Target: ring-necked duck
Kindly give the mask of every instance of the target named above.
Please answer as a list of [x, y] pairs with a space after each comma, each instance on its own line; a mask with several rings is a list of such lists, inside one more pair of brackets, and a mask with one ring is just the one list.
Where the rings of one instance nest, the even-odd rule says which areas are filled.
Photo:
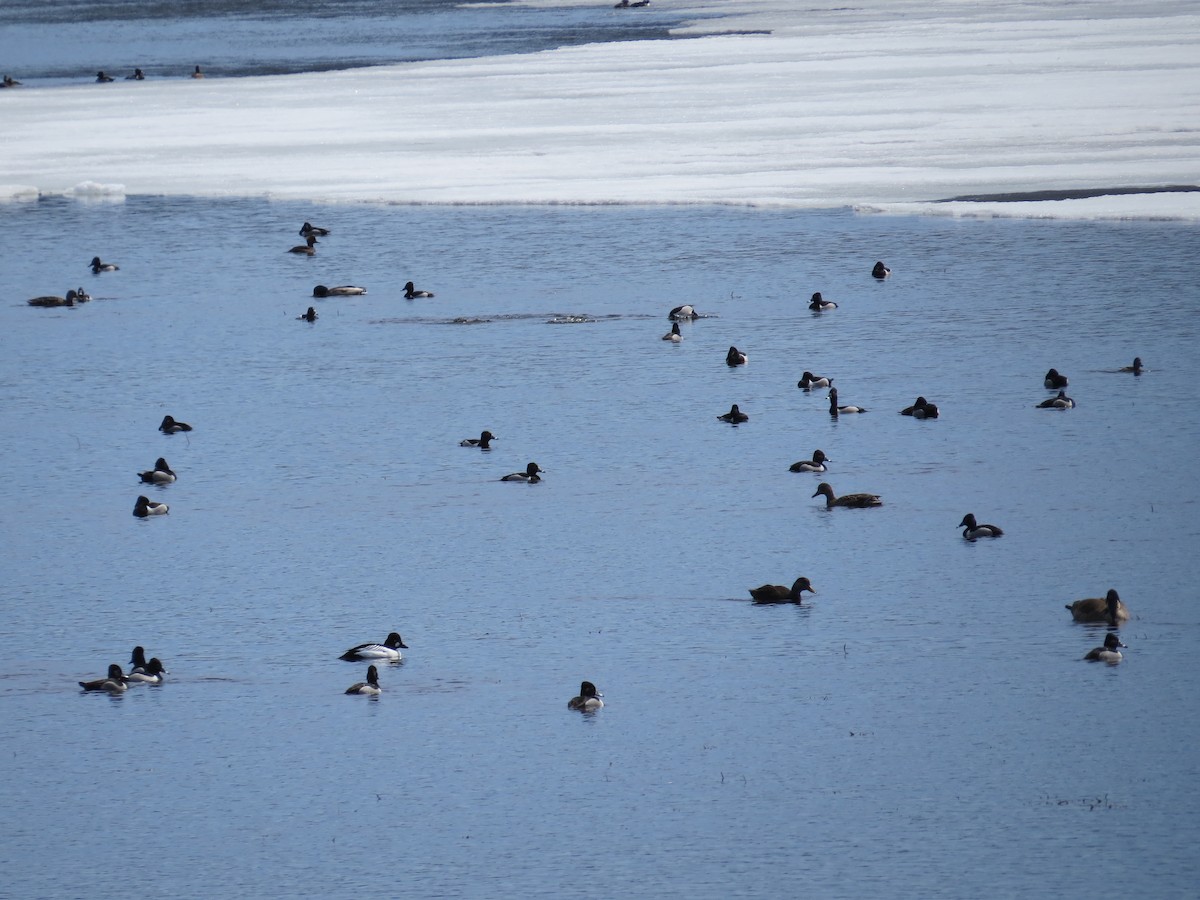
[[152, 516], [164, 515], [169, 512], [169, 506], [164, 503], [150, 501], [146, 496], [138, 496], [133, 513], [134, 517], [144, 518]]
[[100, 257], [95, 256], [89, 264], [89, 266], [95, 275], [103, 272], [110, 272], [119, 270], [119, 266], [115, 264], [107, 263], [101, 261]]
[[297, 317], [297, 319], [311, 323], [317, 321], [318, 315], [314, 307], [310, 306], [305, 313]]
[[674, 308], [669, 312], [668, 318], [674, 321], [694, 319], [700, 317], [692, 305], [682, 305]]
[[179, 432], [189, 432], [193, 430], [189, 424], [177, 421], [170, 415], [165, 415], [160, 425], [159, 430], [166, 434], [173, 434]]
[[426, 298], [430, 298], [434, 297], [434, 293], [423, 290], [415, 290], [413, 282], [409, 281], [404, 285], [405, 293], [405, 299]]
[[747, 355], [739, 350], [734, 346], [730, 346], [726, 358], [727, 366], [734, 367], [746, 364], [748, 360]]
[[877, 279], [885, 279], [891, 274], [891, 270], [885, 265], [883, 261], [877, 261], [872, 270], [872, 276]]
[[1036, 408], [1059, 409], [1070, 409], [1075, 407], [1075, 400], [1066, 396], [1065, 391], [1059, 390], [1057, 397], [1048, 399], [1038, 404]]
[[28, 305], [45, 308], [66, 306], [71, 307], [78, 303], [87, 302], [92, 298], [80, 289], [78, 290], [68, 290], [65, 297], [49, 295], [33, 298], [27, 301]]
[[749, 590], [754, 602], [758, 604], [794, 603], [801, 604], [803, 591], [816, 592], [807, 577], [798, 577], [790, 588], [780, 585], [767, 584]]
[[[130, 675], [146, 671], [149, 665], [145, 655], [144, 647], [137, 645], [132, 652], [130, 662]], [[164, 673], [167, 670], [163, 669]]]
[[867, 408], [850, 405], [838, 405], [838, 389], [832, 386], [829, 391], [828, 398], [830, 401], [830, 415], [836, 418], [841, 414], [847, 414], [864, 413], [868, 411]]
[[122, 692], [128, 689], [127, 680], [119, 665], [114, 663], [109, 665], [107, 677], [87, 682], [78, 682], [83, 691], [107, 691], [113, 693]]
[[681, 342], [682, 338], [678, 321], [673, 321], [671, 331], [666, 334], [662, 337], [662, 340], [667, 341], [671, 341], [676, 343]]
[[737, 404], [733, 404], [730, 411], [723, 415], [716, 417], [720, 420], [735, 425], [749, 421], [749, 415], [741, 412]]
[[366, 681], [356, 683], [346, 690], [344, 694], [351, 695], [378, 695], [382, 693], [381, 688], [378, 683], [378, 671], [376, 665], [372, 665], [368, 668]]
[[836, 496], [832, 488], [828, 483], [821, 482], [812, 497], [824, 495], [826, 499], [826, 508], [838, 507], [857, 508], [877, 507], [883, 505], [880, 496], [868, 493], [855, 493], [844, 495], [840, 497]]
[[160, 457], [156, 460], [154, 469], [138, 473], [141, 482], [152, 484], [168, 484], [176, 482], [176, 474], [168, 466], [165, 458]]
[[1068, 386], [1068, 380], [1066, 376], [1059, 373], [1055, 368], [1050, 368], [1044, 379], [1044, 386], [1048, 389], [1060, 389]]
[[601, 698], [602, 694], [597, 690], [595, 685], [589, 681], [582, 681], [580, 689], [580, 695], [568, 701], [568, 708], [575, 710], [592, 710], [602, 708], [604, 704]]
[[161, 684], [164, 680], [162, 676], [168, 672], [159, 659], [156, 657], [149, 660], [146, 666], [134, 669], [126, 678], [129, 683]]
[[315, 246], [318, 242], [315, 236], [311, 234], [307, 236], [305, 245], [298, 245], [291, 248], [286, 252], [295, 254], [313, 256], [316, 252]]
[[191, 78], [196, 79], [203, 79], [205, 76], [201, 69], [200, 65], [196, 65], [192, 74], [191, 73]]
[[316, 236], [326, 236], [330, 234], [330, 230], [325, 228], [314, 226], [306, 220], [299, 231], [299, 235], [303, 237], [307, 237], [311, 235]]
[[996, 526], [988, 524], [978, 524], [973, 513], [967, 513], [958, 526], [964, 528], [962, 534], [965, 539], [972, 542], [981, 537], [998, 537], [1004, 534], [1003, 530]]
[[913, 405], [901, 410], [901, 415], [909, 416], [920, 419], [927, 419], [938, 418], [939, 414], [938, 407], [934, 404], [928, 402], [923, 396], [919, 396], [916, 400]]
[[823, 388], [831, 386], [831, 379], [823, 376], [818, 376], [806, 370], [797, 384], [797, 387], [803, 390], [808, 391], [814, 388]]
[[1085, 655], [1084, 660], [1093, 661], [1101, 661], [1112, 664], [1119, 663], [1123, 657], [1119, 648], [1128, 647], [1120, 641], [1116, 633], [1110, 631], [1106, 636], [1103, 646], [1092, 649]]
[[809, 309], [815, 311], [830, 310], [835, 309], [839, 306], [836, 302], [824, 300], [820, 292], [815, 292], [812, 296], [809, 305]]
[[813, 452], [812, 459], [799, 461], [794, 463], [789, 467], [789, 471], [794, 472], [807, 472], [822, 473], [828, 470], [825, 463], [828, 459], [822, 450], [818, 449]]
[[460, 446], [476, 448], [483, 450], [490, 450], [490, 442], [497, 439], [491, 432], [486, 430], [481, 433], [480, 438], [471, 438], [460, 441]]
[[331, 296], [341, 296], [362, 295], [367, 293], [366, 288], [349, 285], [330, 287], [323, 285], [316, 285], [313, 290], [313, 296], [319, 298], [323, 298]]
[[0, 83], [0, 88], [6, 88], [19, 86], [23, 83], [14, 79], [10, 76], [6, 75]]
[[1074, 621], [1087, 623], [1106, 622], [1111, 626], [1117, 626], [1120, 622], [1127, 621], [1130, 617], [1128, 610], [1115, 589], [1110, 589], [1107, 593], [1105, 598], [1088, 598], [1076, 601], [1064, 607], [1071, 612]]
[[347, 661], [355, 661], [373, 659], [382, 659], [396, 662], [402, 658], [401, 649], [408, 649], [407, 645], [403, 643], [401, 636], [395, 632], [391, 632], [382, 644], [378, 643], [364, 643], [351, 648], [338, 658]]
[[1143, 370], [1143, 364], [1139, 356], [1134, 358], [1132, 365], [1123, 367], [1117, 371], [1125, 373], [1132, 373], [1136, 376], [1141, 374]]
[[95, 80], [97, 84], [98, 83], [108, 83], [114, 80], [111, 76], [109, 76], [102, 70], [98, 72]]
[[540, 482], [540, 478], [539, 473], [545, 473], [535, 462], [528, 463], [526, 471], [512, 473], [504, 476], [499, 480], [509, 482], [522, 482], [530, 484], [534, 484]]
[[125, 80], [144, 80], [145, 78], [144, 72], [139, 68], [135, 68], [133, 74], [125, 76]]

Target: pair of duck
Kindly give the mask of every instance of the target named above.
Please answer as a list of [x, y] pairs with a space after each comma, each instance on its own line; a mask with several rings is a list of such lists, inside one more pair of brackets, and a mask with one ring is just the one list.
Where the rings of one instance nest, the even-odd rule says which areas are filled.
[[[142, 483], [162, 485], [173, 483], [177, 480], [176, 474], [170, 468], [165, 458], [159, 457], [153, 469], [138, 473], [139, 478]], [[152, 501], [143, 494], [137, 497], [132, 515], [139, 518], [146, 518], [169, 514], [169, 506], [164, 503]], [[175, 420], [171, 415], [165, 415], [158, 429], [168, 435], [183, 432], [189, 432], [193, 430], [189, 424]]]
[[909, 416], [919, 419], [933, 419], [938, 418], [939, 414], [938, 407], [934, 404], [928, 402], [923, 396], [919, 396], [914, 403], [914, 404], [901, 410], [901, 415]]
[[76, 289], [67, 291], [65, 297], [54, 295], [49, 295], [32, 298], [27, 301], [28, 305], [41, 308], [62, 307], [70, 307], [89, 301], [93, 298], [81, 287]]
[[[409, 649], [397, 632], [391, 632], [383, 643], [364, 643], [351, 648], [338, 658], [347, 661], [384, 660], [395, 663], [402, 659], [401, 649]], [[367, 672], [366, 681], [355, 683], [344, 692], [348, 695], [357, 695], [376, 696], [383, 693], [378, 681], [378, 670], [376, 665], [370, 665]]]
[[164, 681], [163, 676], [168, 673], [160, 660], [156, 657], [146, 661], [144, 647], [136, 646], [130, 659], [131, 671], [126, 675], [118, 664], [110, 664], [107, 675], [103, 678], [86, 682], [78, 682], [83, 691], [105, 691], [111, 693], [119, 693], [127, 690], [130, 685], [138, 683], [151, 684], [160, 684]]
[[[1088, 623], [1105, 623], [1111, 628], [1117, 628], [1121, 623], [1129, 620], [1130, 616], [1128, 610], [1115, 589], [1110, 589], [1104, 598], [1088, 598], [1067, 604], [1065, 608], [1071, 612], [1074, 621]], [[1119, 663], [1123, 657], [1119, 649], [1128, 647], [1120, 641], [1116, 632], [1108, 632], [1103, 646], [1094, 648], [1085, 655], [1084, 659], [1090, 661], [1100, 661], [1112, 664]]]

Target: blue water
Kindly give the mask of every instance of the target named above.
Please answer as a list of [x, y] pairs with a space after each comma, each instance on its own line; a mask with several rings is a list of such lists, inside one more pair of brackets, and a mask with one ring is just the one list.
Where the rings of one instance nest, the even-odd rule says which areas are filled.
[[[1197, 539], [1196, 309], [1189, 260], [1193, 225], [965, 221], [723, 209], [334, 207], [134, 197], [111, 205], [49, 200], [0, 208], [8, 244], [0, 383], [7, 567], [0, 689], [5, 719], [2, 859], [12, 897], [171, 894], [605, 896], [977, 895], [988, 892], [1081, 896], [1103, 889], [1188, 897], [1196, 884], [1196, 605], [1189, 564]], [[1117, 587], [1136, 617], [1121, 630], [1129, 658], [1116, 669], [1079, 661], [1104, 630], [1072, 624], [1063, 604]], [[168, 664], [168, 683], [113, 699], [77, 691], [140, 643]], [[402, 665], [383, 668], [379, 701], [342, 695], [366, 668], [336, 659], [345, 648], [397, 629], [410, 647]], [[818, 446], [830, 456], [834, 489], [882, 493], [882, 509], [825, 511], [811, 495], [819, 478], [786, 471]], [[819, 593], [803, 607], [751, 607], [747, 588], [808, 574]], [[795, 389], [803, 368], [830, 375], [868, 414], [831, 421], [823, 394]], [[1035, 409], [1050, 365], [1068, 374], [1077, 410]], [[77, 309], [32, 310], [23, 299], [82, 283], [96, 299]], [[334, 229], [311, 260], [284, 253], [305, 218]], [[681, 345], [661, 341], [669, 308], [687, 301], [713, 316], [684, 326]], [[967, 510], [1007, 529], [1002, 540], [966, 544], [955, 526]], [[583, 677], [605, 690], [607, 707], [590, 717], [565, 710]], [[143, 488], [134, 476], [162, 454], [180, 475], [176, 485]], [[896, 414], [920, 392], [941, 406], [942, 419], [920, 423]], [[169, 517], [139, 521], [129, 514], [140, 491], [171, 504]], [[313, 284], [363, 283], [367, 296], [313, 301]], [[536, 487], [497, 481], [533, 459], [548, 472]], [[490, 454], [456, 446], [486, 427], [500, 436]], [[155, 430], [166, 412], [195, 425], [193, 433], [166, 437]], [[735, 401], [752, 419], [736, 429], [715, 421]], [[817, 316], [805, 308], [814, 289], [842, 306]], [[400, 285], [411, 278], [437, 297], [405, 302]], [[95, 277], [84, 266], [97, 252], [122, 269]], [[1137, 354], [1149, 369], [1140, 379], [1113, 371]], [[736, 371], [723, 363], [731, 343], [751, 358]], [[876, 257], [895, 270], [885, 284], [868, 277]], [[317, 323], [294, 320], [314, 304]]]

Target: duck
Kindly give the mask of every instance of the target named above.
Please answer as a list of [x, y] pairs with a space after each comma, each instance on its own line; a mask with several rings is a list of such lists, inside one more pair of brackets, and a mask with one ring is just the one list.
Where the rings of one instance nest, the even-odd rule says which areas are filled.
[[1104, 622], [1115, 628], [1120, 622], [1127, 621], [1130, 617], [1128, 610], [1115, 589], [1110, 589], [1104, 598], [1088, 598], [1076, 601], [1065, 606], [1071, 613], [1075, 622], [1098, 623]]
[[306, 244], [294, 246], [287, 251], [285, 251], [293, 254], [314, 256], [316, 252], [315, 246], [318, 242], [314, 235], [308, 234], [306, 240]]
[[315, 285], [312, 295], [317, 298], [325, 298], [331, 296], [344, 296], [363, 295], [367, 293], [366, 289], [362, 287], [349, 285], [330, 287], [323, 285]]
[[734, 367], [747, 364], [748, 359], [747, 355], [739, 350], [734, 346], [730, 346], [726, 358], [727, 366]]
[[373, 696], [381, 694], [381, 688], [378, 683], [378, 671], [376, 665], [370, 665], [367, 671], [367, 680], [364, 682], [359, 682], [354, 684], [344, 692], [348, 695], [366, 695]]
[[435, 296], [432, 292], [421, 290], [415, 290], [413, 282], [409, 281], [404, 285], [405, 293], [405, 299], [426, 298], [431, 298]]
[[828, 398], [830, 401], [830, 415], [836, 418], [841, 414], [847, 414], [864, 413], [868, 411], [866, 408], [850, 405], [838, 405], [838, 389], [832, 386], [829, 391]]
[[74, 290], [68, 290], [65, 297], [49, 295], [32, 298], [27, 301], [28, 305], [41, 308], [62, 307], [72, 307], [81, 302], [85, 302], [91, 299], [90, 295]]
[[882, 505], [882, 501], [879, 495], [867, 493], [855, 493], [844, 495], [840, 497], [836, 496], [832, 488], [828, 483], [821, 482], [812, 497], [824, 495], [826, 499], [826, 508], [840, 507], [851, 508], [861, 508], [878, 507]]
[[190, 77], [193, 79], [201, 79], [205, 78], [205, 76], [201, 69], [200, 65], [196, 65], [193, 72]]
[[1069, 409], [1074, 408], [1076, 404], [1074, 400], [1068, 397], [1063, 390], [1060, 389], [1056, 397], [1048, 399], [1037, 404], [1037, 408], [1050, 409]]
[[749, 415], [741, 412], [737, 404], [733, 404], [730, 411], [723, 415], [716, 417], [720, 420], [735, 425], [749, 421]]
[[973, 513], [967, 513], [958, 526], [964, 528], [962, 535], [968, 541], [972, 542], [981, 537], [998, 537], [1004, 534], [1003, 530], [994, 525], [977, 523], [976, 518]]
[[23, 83], [9, 76], [7, 74], [0, 83], [0, 88], [7, 88], [19, 86]]
[[125, 76], [125, 80], [144, 80], [145, 78], [144, 72], [139, 68], [135, 68], [134, 72], [130, 75]]
[[314, 307], [309, 306], [306, 312], [297, 317], [297, 319], [311, 323], [317, 321], [318, 315]]
[[143, 646], [139, 645], [133, 649], [130, 660], [131, 674], [138, 671], [143, 671], [148, 664]]
[[103, 272], [119, 271], [119, 266], [115, 264], [103, 262], [98, 256], [95, 256], [89, 264], [89, 266], [95, 275]]
[[673, 321], [671, 331], [664, 335], [663, 334], [662, 340], [677, 343], [681, 342], [682, 338], [678, 321]]
[[1131, 373], [1139, 377], [1143, 370], [1143, 365], [1140, 357], [1135, 357], [1131, 365], [1120, 368], [1118, 371], [1124, 373]]
[[87, 682], [78, 682], [83, 691], [106, 691], [112, 693], [124, 692], [128, 687], [127, 680], [119, 665], [114, 663], [109, 665], [107, 677]]
[[1123, 656], [1119, 648], [1128, 648], [1119, 639], [1118, 635], [1112, 631], [1106, 634], [1103, 646], [1094, 648], [1087, 653], [1083, 659], [1089, 661], [1101, 661], [1112, 664], [1118, 663], [1122, 660]]
[[539, 473], [545, 473], [535, 462], [530, 462], [524, 472], [515, 472], [504, 476], [499, 480], [507, 482], [522, 482], [530, 484], [535, 484], [541, 481]]
[[114, 80], [111, 76], [108, 75], [102, 70], [98, 72], [95, 80], [97, 84], [98, 83], [108, 83]]
[[673, 321], [692, 320], [700, 317], [692, 305], [685, 305], [674, 307], [668, 314], [668, 318]]
[[300, 236], [305, 237], [310, 235], [319, 236], [327, 236], [331, 233], [329, 229], [314, 226], [306, 220], [298, 232]]
[[481, 450], [490, 450], [490, 441], [498, 439], [489, 431], [485, 430], [481, 434], [479, 438], [470, 438], [460, 441], [460, 446], [467, 447], [477, 448]]
[[812, 296], [808, 308], [814, 311], [818, 311], [835, 309], [839, 306], [836, 302], [824, 300], [820, 292], [815, 292]]
[[801, 605], [803, 591], [816, 592], [807, 577], [798, 577], [790, 588], [780, 585], [766, 584], [749, 590], [755, 604], [772, 604], [793, 602]]
[[407, 645], [403, 643], [401, 636], [395, 632], [391, 632], [382, 644], [378, 643], [364, 643], [351, 648], [338, 658], [347, 661], [356, 661], [374, 659], [397, 661], [402, 658], [401, 649], [408, 649]]
[[133, 512], [134, 517], [143, 518], [168, 514], [169, 508], [168, 504], [151, 501], [143, 495], [138, 497]]
[[156, 657], [151, 659], [144, 667], [134, 669], [126, 678], [127, 682], [132, 683], [159, 684], [164, 683], [163, 675], [168, 673], [160, 660]]
[[1044, 379], [1044, 386], [1048, 389], [1060, 389], [1068, 386], [1068, 380], [1066, 376], [1059, 373], [1055, 368], [1050, 368]]
[[938, 407], [934, 404], [930, 403], [922, 396], [918, 396], [913, 405], [901, 410], [900, 414], [920, 419], [927, 419], [938, 418], [939, 414]]
[[165, 459], [161, 457], [156, 460], [154, 469], [138, 473], [141, 482], [151, 484], [167, 484], [174, 483], [177, 479], [176, 473], [171, 470]]
[[797, 383], [797, 388], [808, 391], [814, 388], [831, 387], [832, 379], [822, 376], [817, 376], [807, 370], [803, 372], [802, 378]]
[[193, 430], [192, 426], [186, 423], [177, 421], [170, 415], [165, 415], [159, 427], [160, 431], [166, 434], [173, 434], [179, 432], [189, 432]]
[[828, 461], [826, 456], [822, 450], [817, 449], [810, 460], [802, 460], [794, 463], [789, 467], [789, 471], [794, 472], [806, 472], [823, 473], [827, 471], [826, 462]]
[[877, 279], [884, 279], [891, 275], [891, 270], [885, 265], [883, 261], [877, 261], [874, 266], [872, 272], [872, 276]]
[[[92, 300], [92, 295], [88, 294], [82, 287], [77, 287], [74, 292], [74, 300], [78, 303], [88, 302]], [[68, 297], [70, 300], [71, 291], [68, 291]]]
[[604, 706], [601, 694], [593, 683], [589, 681], [582, 681], [579, 695], [569, 700], [567, 705], [569, 709], [586, 711], [598, 709]]

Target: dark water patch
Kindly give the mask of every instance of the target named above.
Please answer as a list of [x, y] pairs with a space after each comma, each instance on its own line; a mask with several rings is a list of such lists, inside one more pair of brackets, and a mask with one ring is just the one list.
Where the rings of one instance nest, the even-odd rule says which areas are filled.
[[1170, 185], [1155, 187], [1138, 186], [1051, 190], [958, 196], [933, 202], [1008, 202], [1064, 200], [1136, 194], [1183, 193], [1200, 191], [1200, 185]]

